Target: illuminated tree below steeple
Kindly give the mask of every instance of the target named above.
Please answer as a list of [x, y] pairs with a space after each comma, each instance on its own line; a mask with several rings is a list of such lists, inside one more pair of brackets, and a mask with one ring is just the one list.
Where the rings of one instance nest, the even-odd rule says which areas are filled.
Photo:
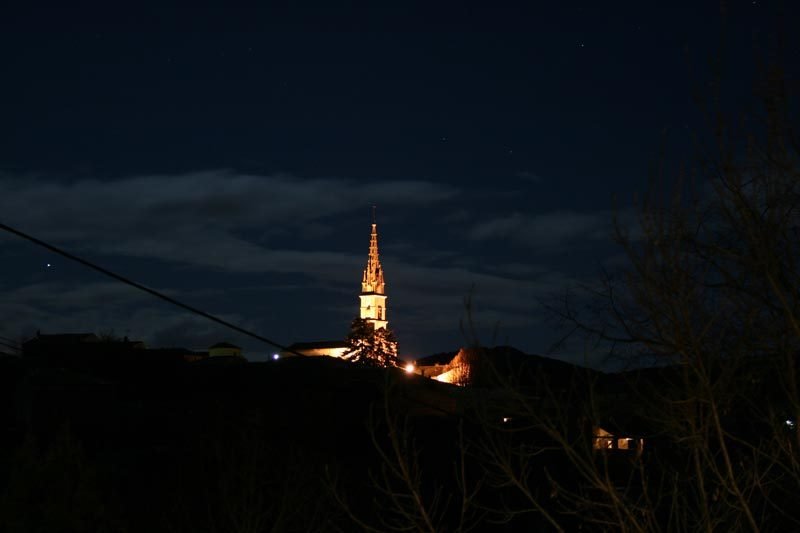
[[352, 321], [350, 333], [347, 338], [348, 350], [341, 358], [366, 366], [383, 367], [390, 367], [397, 366], [397, 342], [392, 332], [384, 328], [375, 329], [370, 321], [361, 318], [357, 318]]

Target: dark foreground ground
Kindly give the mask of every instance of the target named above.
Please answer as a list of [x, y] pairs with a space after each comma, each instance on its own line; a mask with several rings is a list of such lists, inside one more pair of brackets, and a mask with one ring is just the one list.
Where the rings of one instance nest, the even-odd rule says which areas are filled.
[[377, 450], [391, 450], [386, 413], [413, 439], [419, 466], [424, 472], [423, 497], [448, 499], [459, 489], [450, 481], [458, 456], [458, 388], [396, 371], [360, 367], [327, 358], [288, 359], [265, 363], [248, 363], [235, 359], [208, 360], [197, 363], [147, 361], [112, 363], [65, 364], [7, 356], [0, 361], [2, 432], [0, 440], [0, 531], [276, 531], [357, 530], [353, 516], [377, 523], [386, 516], [378, 481], [388, 462]]
[[[641, 520], [647, 530], [690, 530], [710, 513], [729, 530], [741, 529], [741, 513], [722, 476], [715, 480], [726, 460], [737, 479], [770, 479], [767, 488], [747, 496], [760, 521], [776, 531], [790, 530], [798, 477], [785, 468], [798, 456], [793, 441], [797, 422], [786, 415], [771, 366], [746, 363], [720, 419], [729, 438], [723, 455], [713, 437], [700, 449], [706, 462], [698, 469], [682, 432], [686, 423], [680, 416], [666, 431], [654, 425], [656, 407], [684, 406], [687, 388], [668, 389], [681, 368], [660, 367], [625, 374], [605, 375], [507, 349], [484, 350], [472, 368], [483, 369], [468, 387], [456, 387], [394, 369], [368, 368], [329, 358], [290, 358], [264, 363], [248, 363], [238, 358], [214, 358], [193, 362], [132, 350], [110, 358], [100, 349], [89, 356], [0, 357], [0, 532], [185, 532], [340, 531], [462, 531], [550, 531], [553, 518], [564, 531], [609, 531], [630, 520]], [[597, 450], [597, 424], [631, 439], [608, 439], [614, 450]], [[697, 471], [710, 476], [704, 488], [697, 483]], [[615, 518], [617, 508], [637, 513]], [[777, 453], [767, 464], [762, 450]], [[615, 449], [624, 441], [632, 445], [627, 451]], [[769, 407], [770, 418], [754, 416]]]

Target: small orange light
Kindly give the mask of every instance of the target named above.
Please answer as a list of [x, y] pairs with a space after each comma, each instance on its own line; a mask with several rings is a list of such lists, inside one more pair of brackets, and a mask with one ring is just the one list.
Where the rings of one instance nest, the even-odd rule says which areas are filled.
[[405, 367], [405, 371], [408, 373], [413, 373], [415, 368], [413, 363], [407, 363]]

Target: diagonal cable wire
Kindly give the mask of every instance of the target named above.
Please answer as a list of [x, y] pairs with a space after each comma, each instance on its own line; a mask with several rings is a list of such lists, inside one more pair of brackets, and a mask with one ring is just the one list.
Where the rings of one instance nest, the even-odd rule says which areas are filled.
[[7, 348], [12, 349], [18, 352], [20, 351], [20, 350], [19, 346], [9, 343], [3, 342], [5, 341], [0, 340], [0, 346], [3, 346]]
[[191, 306], [150, 288], [138, 283], [63, 250], [44, 241], [4, 224], [0, 223], [0, 229], [4, 230], [36, 244], [69, 259], [101, 273], [116, 280], [138, 289], [167, 302], [171, 304], [215, 322], [244, 335], [248, 336], [297, 356], [303, 355], [263, 336], [259, 335], [199, 309]]

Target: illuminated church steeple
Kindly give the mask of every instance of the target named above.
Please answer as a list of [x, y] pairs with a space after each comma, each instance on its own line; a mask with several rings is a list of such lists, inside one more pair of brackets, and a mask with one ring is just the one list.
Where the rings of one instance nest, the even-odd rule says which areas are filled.
[[379, 260], [377, 226], [375, 219], [375, 212], [373, 206], [373, 221], [371, 231], [368, 261], [362, 277], [362, 291], [360, 295], [360, 318], [364, 319], [373, 324], [375, 329], [387, 328], [386, 309], [386, 302], [384, 274]]

